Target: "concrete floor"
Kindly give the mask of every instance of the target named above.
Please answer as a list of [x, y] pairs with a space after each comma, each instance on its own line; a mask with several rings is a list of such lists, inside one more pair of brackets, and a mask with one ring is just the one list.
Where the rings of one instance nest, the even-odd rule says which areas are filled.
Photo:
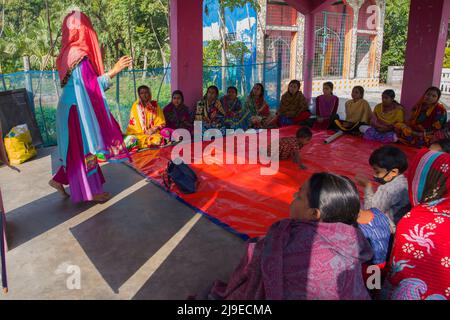
[[[226, 280], [237, 265], [244, 251], [244, 242], [182, 204], [123, 164], [108, 164], [102, 167], [106, 179], [105, 190], [111, 193], [113, 198], [105, 204], [87, 204], [75, 205], [68, 199], [63, 198], [46, 184], [50, 178], [55, 148], [39, 149], [39, 157], [19, 166], [21, 173], [16, 172], [4, 166], [0, 168], [0, 185], [7, 214], [7, 237], [9, 249], [7, 256], [9, 291], [7, 295], [0, 295], [0, 300], [5, 299], [183, 299], [202, 291], [217, 279]], [[76, 277], [80, 274], [80, 289], [76, 288]]]
[[[107, 182], [104, 188], [114, 197], [105, 204], [87, 204], [75, 205], [68, 199], [64, 199], [47, 185], [54, 162], [55, 148], [38, 149], [39, 154], [36, 159], [18, 166], [22, 172], [16, 172], [4, 166], [0, 168], [0, 185], [7, 214], [7, 237], [9, 248], [7, 255], [8, 276], [10, 291], [7, 295], [0, 294], [0, 300], [5, 299], [185, 299], [191, 295], [202, 291], [217, 279], [226, 281], [244, 252], [244, 244], [242, 240], [219, 227], [144, 179], [132, 169], [120, 164], [102, 166]], [[381, 101], [381, 92], [388, 87], [381, 87], [376, 90], [367, 90], [366, 97], [372, 107]], [[339, 110], [340, 116], [345, 116], [345, 102], [352, 92], [348, 91], [335, 93], [341, 97]], [[69, 289], [67, 284], [80, 270], [81, 289]], [[444, 95], [442, 101], [449, 107], [450, 99]], [[394, 88], [399, 97], [400, 88]]]

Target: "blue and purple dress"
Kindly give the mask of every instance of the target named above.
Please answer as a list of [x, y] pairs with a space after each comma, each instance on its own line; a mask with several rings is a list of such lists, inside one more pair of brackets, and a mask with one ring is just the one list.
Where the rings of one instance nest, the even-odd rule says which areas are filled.
[[77, 202], [93, 200], [94, 195], [104, 192], [102, 186], [105, 180], [97, 161], [97, 154], [103, 154], [108, 161], [122, 161], [128, 159], [128, 153], [124, 144], [120, 128], [110, 111], [106, 99], [105, 92], [111, 85], [111, 80], [107, 74], [98, 76], [95, 72], [89, 60], [85, 58], [73, 68], [67, 82], [64, 86], [57, 108], [57, 135], [59, 159], [59, 169], [53, 179], [57, 182], [63, 184], [69, 184], [72, 202]]

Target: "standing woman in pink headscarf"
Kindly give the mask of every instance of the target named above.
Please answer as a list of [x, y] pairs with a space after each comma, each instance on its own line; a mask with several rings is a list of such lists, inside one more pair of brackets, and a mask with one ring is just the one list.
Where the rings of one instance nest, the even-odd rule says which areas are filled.
[[60, 168], [49, 184], [63, 194], [67, 196], [63, 185], [69, 185], [72, 202], [94, 201], [99, 202], [107, 201], [110, 196], [103, 191], [104, 178], [97, 161], [97, 154], [103, 153], [108, 161], [123, 161], [129, 158], [123, 140], [121, 132], [109, 109], [106, 99], [105, 92], [111, 85], [111, 78], [131, 64], [131, 57], [122, 57], [109, 72], [105, 73], [97, 36], [89, 18], [83, 12], [73, 11], [65, 17], [62, 26], [62, 43], [59, 55], [57, 59], [57, 66], [63, 91], [58, 104], [57, 113], [57, 137]]

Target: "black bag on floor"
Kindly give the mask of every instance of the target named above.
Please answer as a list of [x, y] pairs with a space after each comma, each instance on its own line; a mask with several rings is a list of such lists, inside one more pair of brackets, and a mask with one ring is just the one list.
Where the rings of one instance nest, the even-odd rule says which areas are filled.
[[180, 191], [186, 194], [196, 193], [197, 187], [198, 179], [194, 171], [187, 165], [183, 161], [179, 164], [175, 164], [173, 161], [169, 161], [167, 167], [165, 174], [163, 177], [165, 186], [169, 191], [173, 182], [177, 186]]

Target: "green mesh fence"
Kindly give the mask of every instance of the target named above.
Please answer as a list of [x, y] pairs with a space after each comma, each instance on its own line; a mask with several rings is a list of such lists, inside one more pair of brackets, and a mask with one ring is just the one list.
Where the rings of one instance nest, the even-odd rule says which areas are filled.
[[[31, 79], [36, 118], [45, 146], [56, 145], [56, 110], [62, 90], [59, 85], [59, 78], [56, 71], [30, 71], [7, 74], [0, 74], [0, 91], [26, 88], [26, 79], [28, 75]], [[106, 93], [109, 109], [125, 131], [132, 103], [135, 101], [135, 78], [137, 87], [145, 84], [151, 88], [153, 99], [156, 99], [162, 108], [170, 102], [171, 96], [170, 80], [171, 76], [170, 68], [156, 68], [154, 69], [123, 71], [113, 79], [113, 86]], [[266, 98], [271, 108], [276, 108], [280, 95], [280, 82], [278, 68], [280, 67], [278, 63], [235, 66], [217, 66], [203, 68], [203, 86], [205, 91], [206, 87], [213, 84], [219, 87], [221, 96], [228, 86], [234, 86], [238, 88], [241, 99], [245, 99], [255, 83], [260, 82], [264, 84], [266, 91]]]

